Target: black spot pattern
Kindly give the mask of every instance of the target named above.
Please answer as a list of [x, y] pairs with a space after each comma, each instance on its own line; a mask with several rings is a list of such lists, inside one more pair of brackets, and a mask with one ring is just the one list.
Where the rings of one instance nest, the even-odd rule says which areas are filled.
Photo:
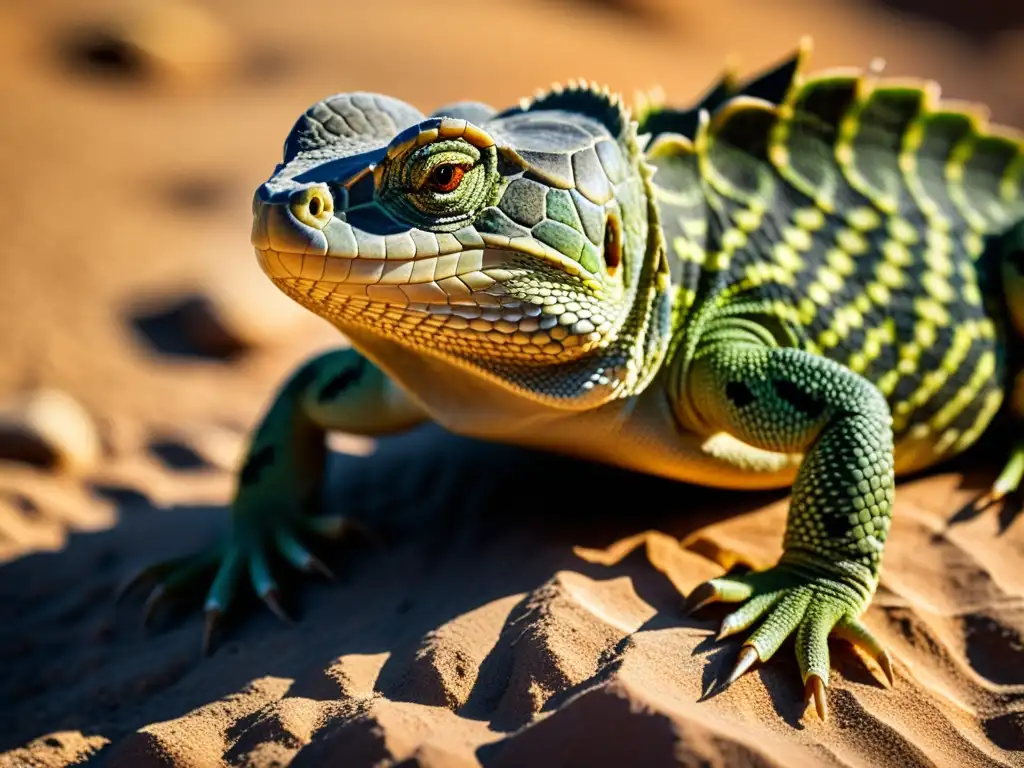
[[746, 384], [742, 382], [734, 381], [727, 384], [725, 389], [726, 395], [734, 404], [738, 408], [742, 408], [750, 404], [756, 400], [755, 396]]
[[773, 380], [773, 387], [779, 396], [801, 413], [813, 419], [818, 417], [824, 412], [825, 404], [806, 392], [789, 380]]
[[360, 381], [365, 371], [366, 363], [365, 359], [359, 358], [354, 365], [342, 371], [325, 383], [318, 395], [319, 401], [331, 401], [346, 391], [352, 386]]

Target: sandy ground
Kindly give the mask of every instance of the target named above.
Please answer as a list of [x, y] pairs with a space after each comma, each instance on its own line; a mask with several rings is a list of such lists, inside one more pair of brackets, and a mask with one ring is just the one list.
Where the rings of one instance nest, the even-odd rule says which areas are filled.
[[[139, 566], [205, 545], [225, 529], [232, 474], [246, 433], [276, 384], [299, 359], [338, 341], [331, 328], [295, 310], [261, 280], [248, 243], [250, 191], [270, 173], [288, 126], [306, 105], [333, 91], [377, 89], [427, 109], [463, 97], [505, 104], [557, 79], [583, 75], [627, 92], [660, 83], [673, 100], [687, 101], [716, 76], [730, 52], [751, 69], [786, 54], [804, 32], [815, 34], [815, 65], [861, 64], [884, 55], [892, 73], [937, 77], [950, 95], [987, 101], [1001, 120], [1023, 126], [1021, 31], [990, 36], [984, 48], [941, 28], [864, 3], [828, 0], [681, 2], [666, 0], [542, 3], [376, 3], [216, 0], [195, 13], [182, 6], [40, 0], [0, 8], [0, 265], [1, 431], [29, 417], [22, 393], [43, 385], [70, 394], [90, 416], [57, 411], [33, 421], [41, 446], [76, 461], [64, 472], [10, 460], [0, 464], [0, 766], [303, 766], [724, 765], [965, 766], [1024, 765], [1024, 525], [1015, 505], [974, 513], [968, 504], [995, 473], [990, 450], [901, 486], [881, 590], [865, 620], [893, 651], [898, 684], [887, 691], [851, 649], [835, 645], [829, 724], [805, 714], [792, 647], [721, 694], [705, 695], [733, 664], [741, 639], [714, 645], [715, 615], [683, 619], [679, 597], [734, 557], [766, 565], [779, 554], [786, 498], [696, 490], [549, 456], [463, 440], [431, 428], [377, 442], [338, 437], [330, 481], [331, 503], [374, 528], [378, 540], [354, 539], [324, 556], [340, 576], [335, 584], [310, 579], [292, 592], [293, 626], [258, 609], [227, 627], [213, 656], [201, 658], [197, 611], [160, 611], [147, 631], [138, 594], [115, 604], [116, 587]], [[526, 479], [544, 474], [564, 488], [542, 498]], [[6, 452], [29, 456], [24, 442]]]

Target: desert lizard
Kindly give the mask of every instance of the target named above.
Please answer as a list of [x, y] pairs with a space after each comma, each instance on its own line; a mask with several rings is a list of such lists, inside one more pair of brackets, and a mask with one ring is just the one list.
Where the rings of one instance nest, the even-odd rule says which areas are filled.
[[[717, 601], [739, 605], [723, 622], [720, 638], [751, 628], [729, 681], [766, 659], [792, 634], [807, 695], [825, 718], [830, 634], [859, 645], [893, 681], [889, 655], [860, 619], [876, 588], [893, 506], [895, 475], [928, 467], [974, 444], [1002, 406], [1019, 416], [1024, 400], [1015, 393], [1011, 338], [1024, 331], [1024, 151], [1020, 135], [989, 125], [980, 108], [940, 100], [935, 83], [886, 79], [873, 69], [803, 73], [809, 47], [805, 40], [793, 57], [746, 81], [729, 73], [691, 109], [672, 109], [648, 94], [630, 110], [619, 96], [582, 81], [555, 87], [502, 112], [474, 101], [451, 104], [428, 117], [395, 98], [369, 93], [336, 94], [313, 105], [298, 119], [284, 143], [283, 160], [254, 196], [251, 240], [261, 268], [282, 292], [344, 332], [353, 345], [310, 359], [285, 382], [252, 437], [232, 506], [233, 532], [216, 551], [155, 567], [156, 598], [210, 571], [206, 640], [243, 578], [280, 614], [272, 556], [306, 571], [323, 567], [306, 547], [310, 538], [340, 531], [343, 518], [309, 514], [322, 485], [327, 430], [378, 435], [432, 420], [457, 433], [573, 454], [691, 483], [746, 490], [793, 486], [783, 557], [774, 568], [712, 579], [688, 596], [689, 610]], [[1015, 489], [1024, 470], [1024, 452], [1018, 447], [991, 492], [997, 496]]]

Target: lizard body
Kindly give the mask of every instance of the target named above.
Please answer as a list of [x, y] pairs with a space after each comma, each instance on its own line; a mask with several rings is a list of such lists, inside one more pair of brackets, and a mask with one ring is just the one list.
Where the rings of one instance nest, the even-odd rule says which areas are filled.
[[[457, 433], [564, 452], [684, 481], [727, 488], [794, 487], [783, 558], [770, 570], [713, 579], [690, 594], [691, 610], [714, 600], [742, 604], [724, 622], [721, 637], [753, 627], [731, 679], [770, 657], [791, 633], [808, 694], [824, 717], [830, 633], [860, 645], [893, 679], [888, 655], [859, 619], [875, 590], [894, 497], [894, 476], [935, 464], [971, 446], [1005, 404], [1016, 415], [1014, 340], [1024, 329], [1024, 145], [1017, 134], [987, 126], [977, 112], [939, 101], [936, 86], [841, 69], [807, 77], [805, 44], [793, 58], [744, 83], [728, 75], [692, 109], [673, 109], [644, 99], [633, 115], [617, 96], [582, 82], [552, 89], [501, 113], [478, 103], [449, 104], [428, 118], [407, 104], [377, 94], [340, 94], [316, 103], [298, 120], [285, 143], [283, 160], [254, 196], [252, 241], [262, 269], [284, 293], [341, 329], [354, 345], [310, 360], [286, 382], [254, 435], [233, 507], [234, 534], [205, 566], [217, 566], [206, 604], [209, 632], [244, 572], [271, 608], [280, 611], [268, 558], [274, 551], [299, 568], [319, 568], [302, 537], [335, 532], [342, 520], [307, 514], [322, 481], [326, 429], [381, 434], [431, 419]], [[1024, 453], [1017, 449], [992, 493], [1014, 490], [1024, 469]], [[194, 579], [199, 561], [164, 576], [169, 587]]]

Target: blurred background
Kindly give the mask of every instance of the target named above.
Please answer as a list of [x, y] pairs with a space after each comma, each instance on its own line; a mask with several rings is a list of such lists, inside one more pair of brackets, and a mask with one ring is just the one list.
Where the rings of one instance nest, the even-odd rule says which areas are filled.
[[[243, 437], [277, 383], [300, 358], [338, 339], [332, 329], [294, 307], [261, 277], [248, 244], [251, 191], [271, 173], [291, 123], [310, 104], [334, 91], [378, 90], [407, 100], [426, 112], [447, 101], [472, 98], [504, 106], [554, 81], [581, 76], [626, 93], [660, 84], [671, 102], [688, 103], [715, 79], [731, 55], [746, 73], [790, 54], [803, 34], [814, 36], [813, 68], [886, 60], [889, 75], [937, 78], [946, 96], [986, 102], [999, 121], [1024, 127], [1024, 4], [1007, 0], [772, 0], [522, 0], [499, 2], [384, 0], [211, 0], [189, 4], [178, 0], [10, 0], [0, 6], [0, 374], [0, 457], [13, 460], [0, 464], [0, 561], [30, 549], [58, 547], [67, 528], [108, 525], [110, 509], [50, 472], [55, 467], [114, 478], [119, 485], [140, 488], [159, 504], [203, 496], [223, 504]], [[351, 439], [343, 450], [369, 450]]]

